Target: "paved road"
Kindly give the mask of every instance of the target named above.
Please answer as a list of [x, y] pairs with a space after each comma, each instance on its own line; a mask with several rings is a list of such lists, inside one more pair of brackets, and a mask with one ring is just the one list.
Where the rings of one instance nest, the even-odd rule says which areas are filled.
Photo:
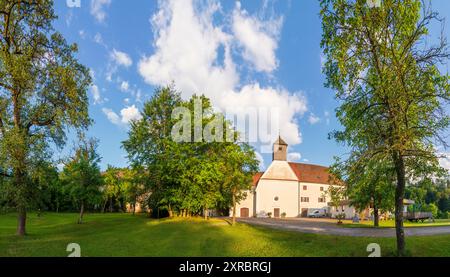
[[[366, 237], [395, 237], [395, 228], [348, 228], [337, 226], [335, 220], [319, 219], [308, 219], [304, 218], [286, 219], [260, 218], [238, 218], [237, 220], [244, 223], [269, 227], [279, 229], [291, 230], [306, 233], [324, 234], [345, 236]], [[405, 236], [421, 236], [445, 234], [450, 234], [450, 226], [436, 226], [434, 227], [419, 227], [405, 228]]]

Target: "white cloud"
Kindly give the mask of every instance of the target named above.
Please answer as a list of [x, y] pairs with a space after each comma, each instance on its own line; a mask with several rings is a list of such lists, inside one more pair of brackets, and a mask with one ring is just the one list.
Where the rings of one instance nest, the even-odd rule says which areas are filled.
[[265, 162], [263, 156], [257, 151], [255, 151], [256, 158], [259, 162], [259, 170], [261, 171], [265, 171]]
[[113, 50], [110, 54], [111, 59], [118, 65], [125, 66], [125, 67], [129, 67], [133, 64], [132, 60], [128, 54], [124, 52], [119, 51], [115, 49], [113, 49]]
[[142, 117], [139, 111], [135, 106], [136, 105], [131, 105], [133, 106], [130, 106], [121, 110], [121, 121], [123, 124], [127, 124], [131, 122], [131, 121], [140, 120]]
[[236, 92], [230, 92], [225, 95], [219, 100], [218, 105], [222, 107], [242, 108], [243, 112], [244, 112], [250, 108], [259, 108], [278, 109], [274, 112], [278, 112], [279, 120], [279, 124], [276, 129], [267, 142], [273, 142], [279, 134], [277, 133], [279, 131], [288, 144], [294, 145], [302, 142], [300, 131], [295, 119], [295, 115], [303, 115], [307, 110], [306, 100], [300, 92], [291, 95], [287, 90], [268, 87], [269, 88], [263, 88], [257, 83], [252, 84], [246, 85]]
[[142, 117], [138, 109], [135, 105], [133, 105], [122, 109], [120, 112], [120, 116], [111, 109], [107, 108], [102, 109], [103, 113], [107, 116], [108, 120], [112, 123], [119, 126], [124, 126], [128, 125], [131, 121], [140, 120]]
[[247, 11], [241, 9], [240, 2], [237, 2], [233, 13], [233, 32], [240, 45], [244, 48], [243, 58], [252, 63], [257, 71], [271, 72], [277, 68], [278, 62], [275, 52], [278, 46], [278, 42], [277, 41], [283, 20], [282, 17], [265, 21], [260, 20], [256, 17], [248, 15]]
[[102, 102], [101, 97], [100, 91], [97, 85], [93, 84], [95, 85], [92, 85], [91, 90], [93, 96], [94, 102], [94, 104], [97, 104]]
[[320, 118], [315, 115], [312, 113], [311, 112], [308, 118], [308, 122], [312, 125], [316, 124], [320, 122]]
[[105, 7], [109, 7], [110, 3], [111, 5], [111, 0], [91, 0], [90, 11], [91, 15], [93, 15], [98, 22], [103, 23], [106, 18], [107, 15], [105, 11]]
[[114, 124], [119, 125], [121, 122], [120, 117], [111, 109], [107, 108], [103, 108], [102, 110], [105, 115], [107, 116], [108, 120]]
[[126, 81], [122, 81], [120, 85], [120, 90], [124, 92], [127, 92], [129, 89], [129, 83]]
[[86, 34], [84, 30], [79, 30], [79, 35], [81, 39], [85, 39], [86, 38]]
[[440, 166], [446, 169], [450, 172], [450, 153], [442, 153], [443, 158], [442, 156], [439, 160]]
[[103, 40], [103, 38], [101, 34], [100, 33], [96, 33], [93, 39], [95, 43], [96, 43], [105, 47], [106, 46]]
[[327, 125], [331, 124], [330, 123], [330, 112], [326, 111], [324, 113], [325, 120]]
[[[250, 53], [249, 47], [232, 48], [239, 44], [239, 40], [231, 33], [225, 32], [231, 27], [214, 23], [213, 16], [221, 10], [220, 5], [213, 1], [201, 2], [207, 4], [194, 5], [192, 1], [160, 1], [158, 12], [151, 18], [152, 25], [155, 36], [153, 55], [143, 56], [138, 64], [138, 70], [144, 81], [152, 85], [163, 86], [174, 82], [177, 88], [185, 99], [196, 93], [202, 93], [209, 97], [214, 105], [223, 110], [236, 106], [244, 108], [253, 107], [278, 108], [279, 112], [281, 134], [290, 145], [301, 143], [301, 135], [299, 127], [296, 121], [296, 117], [303, 114], [307, 111], [306, 100], [300, 93], [292, 93], [280, 87], [261, 86], [257, 81], [242, 83], [231, 53], [242, 50]], [[264, 51], [262, 63], [257, 65], [267, 72], [276, 68], [276, 59], [275, 54], [276, 44], [271, 43], [268, 56]], [[243, 20], [250, 16], [239, 9], [239, 18]], [[269, 32], [266, 26], [266, 35], [276, 31]], [[222, 24], [231, 24], [227, 20]], [[274, 35], [269, 38], [274, 40]], [[273, 138], [278, 134], [278, 129]]]
[[288, 153], [288, 160], [291, 161], [299, 161], [301, 158], [301, 154], [297, 152], [291, 152], [293, 153]]
[[71, 24], [74, 16], [73, 11], [73, 9], [69, 9], [69, 10], [65, 17], [66, 26], [69, 27], [70, 27]]

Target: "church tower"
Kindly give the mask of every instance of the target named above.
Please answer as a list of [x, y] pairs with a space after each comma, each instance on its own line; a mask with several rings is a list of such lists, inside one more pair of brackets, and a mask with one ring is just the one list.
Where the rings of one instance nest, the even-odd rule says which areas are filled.
[[286, 161], [287, 161], [287, 150], [288, 144], [279, 136], [277, 140], [274, 142], [273, 147], [273, 160]]

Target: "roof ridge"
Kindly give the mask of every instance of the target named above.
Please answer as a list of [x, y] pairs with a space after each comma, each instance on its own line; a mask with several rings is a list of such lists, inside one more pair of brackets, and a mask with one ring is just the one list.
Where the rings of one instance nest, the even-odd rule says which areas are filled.
[[317, 166], [318, 167], [328, 168], [330, 167], [322, 165], [314, 164], [306, 163], [292, 162], [288, 162], [288, 164], [301, 165]]

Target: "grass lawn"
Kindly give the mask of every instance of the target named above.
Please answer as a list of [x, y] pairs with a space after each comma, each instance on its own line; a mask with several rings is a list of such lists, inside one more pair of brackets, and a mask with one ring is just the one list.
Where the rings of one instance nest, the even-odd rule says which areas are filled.
[[[71, 242], [81, 244], [81, 256], [244, 256], [367, 256], [366, 246], [373, 242], [380, 244], [383, 256], [388, 256], [395, 252], [395, 238], [375, 238], [345, 237], [299, 233], [295, 232], [270, 229], [242, 224], [231, 226], [223, 220], [211, 219], [207, 221], [198, 218], [186, 219], [156, 220], [137, 215], [123, 214], [87, 214], [83, 225], [76, 224], [77, 215], [48, 213], [38, 218], [34, 212], [28, 215], [28, 236], [21, 238], [15, 236], [16, 218], [15, 214], [0, 215], [0, 256], [67, 256], [66, 247]], [[415, 237], [407, 237], [407, 247], [411, 256], [450, 256], [450, 234], [441, 236]]]
[[[450, 219], [435, 219], [435, 222], [431, 222], [427, 221], [423, 222], [412, 222], [406, 221], [404, 222], [404, 226], [408, 228], [411, 227], [422, 227], [445, 226], [450, 226]], [[360, 221], [360, 223], [354, 223], [350, 220], [344, 220], [342, 225], [339, 226], [350, 228], [375, 228], [372, 221]], [[394, 228], [395, 226], [395, 221], [393, 220], [381, 220], [383, 221], [379, 221], [379, 227], [377, 228]]]

